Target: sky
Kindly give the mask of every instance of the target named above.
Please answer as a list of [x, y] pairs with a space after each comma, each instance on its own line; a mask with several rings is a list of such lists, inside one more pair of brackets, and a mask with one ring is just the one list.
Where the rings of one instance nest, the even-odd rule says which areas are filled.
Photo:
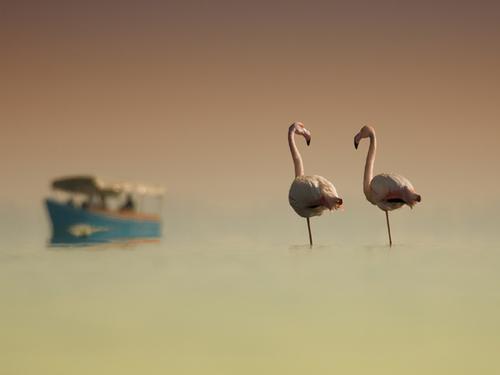
[[95, 174], [109, 179], [140, 181], [166, 186], [168, 199], [193, 208], [206, 206], [244, 210], [255, 205], [287, 205], [287, 192], [294, 173], [286, 139], [289, 124], [301, 120], [313, 135], [310, 148], [298, 139], [306, 174], [321, 174], [332, 181], [347, 205], [365, 204], [361, 183], [367, 143], [354, 151], [352, 140], [363, 124], [375, 126], [379, 144], [374, 173], [396, 172], [408, 177], [428, 205], [479, 206], [498, 202], [499, 164], [500, 66], [500, 6], [494, 2], [301, 2], [297, 1], [249, 2], [218, 1], [212, 2], [24, 2], [0, 4], [0, 39], [3, 57], [0, 61], [0, 164], [3, 182], [0, 197], [2, 205], [30, 205], [48, 193], [50, 179], [68, 174]]

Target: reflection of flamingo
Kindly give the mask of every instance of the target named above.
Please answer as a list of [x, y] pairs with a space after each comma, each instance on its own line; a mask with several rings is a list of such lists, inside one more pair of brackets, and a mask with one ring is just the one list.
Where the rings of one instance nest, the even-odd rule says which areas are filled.
[[392, 246], [392, 241], [390, 229], [388, 211], [400, 208], [406, 203], [411, 209], [416, 203], [421, 201], [421, 196], [416, 193], [411, 183], [405, 177], [395, 174], [379, 174], [373, 178], [373, 168], [376, 150], [376, 137], [374, 128], [369, 126], [364, 126], [354, 138], [354, 145], [357, 150], [361, 138], [370, 138], [370, 144], [365, 166], [363, 186], [364, 193], [368, 201], [377, 206], [386, 213], [386, 219], [389, 237], [390, 246]]
[[308, 146], [310, 143], [311, 135], [301, 122], [295, 122], [289, 127], [288, 136], [288, 140], [295, 168], [295, 178], [290, 188], [289, 195], [289, 203], [298, 215], [307, 219], [310, 244], [312, 247], [312, 238], [309, 218], [313, 216], [318, 216], [322, 214], [324, 210], [328, 209], [330, 210], [339, 208], [342, 204], [342, 199], [337, 196], [336, 190], [333, 184], [323, 177], [315, 175], [311, 176], [304, 176], [302, 159], [294, 141], [294, 134], [302, 135], [306, 140]]

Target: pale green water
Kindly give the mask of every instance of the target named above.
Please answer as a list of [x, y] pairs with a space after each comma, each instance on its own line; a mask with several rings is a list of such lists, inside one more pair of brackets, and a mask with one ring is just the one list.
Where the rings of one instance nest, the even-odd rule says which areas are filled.
[[[500, 374], [500, 255], [494, 231], [470, 237], [462, 230], [449, 223], [429, 225], [416, 211], [399, 215], [394, 224], [397, 245], [391, 249], [383, 245], [385, 240], [383, 223], [364, 234], [341, 222], [353, 220], [354, 216], [330, 216], [313, 223], [319, 244], [312, 250], [300, 245], [304, 228], [289, 211], [285, 224], [277, 224], [279, 215], [249, 229], [226, 218], [203, 229], [201, 219], [176, 223], [167, 219], [165, 239], [158, 244], [78, 249], [52, 249], [46, 247], [46, 223], [38, 223], [41, 214], [26, 220], [32, 229], [25, 235], [19, 235], [17, 223], [4, 224], [4, 240], [0, 253], [0, 297], [2, 301], [0, 327], [0, 371], [1, 375], [34, 374], [305, 374]], [[417, 232], [407, 229], [412, 221], [421, 223]], [[436, 228], [455, 228], [454, 236], [444, 233]], [[220, 235], [209, 236], [217, 227]], [[271, 234], [272, 223], [276, 223], [277, 230]]]

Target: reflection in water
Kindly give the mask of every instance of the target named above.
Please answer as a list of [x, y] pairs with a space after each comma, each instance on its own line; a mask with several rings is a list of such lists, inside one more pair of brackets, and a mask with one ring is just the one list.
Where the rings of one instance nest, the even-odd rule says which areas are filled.
[[153, 244], [159, 244], [161, 239], [149, 238], [118, 239], [102, 242], [98, 242], [85, 238], [79, 238], [75, 241], [69, 242], [65, 242], [53, 237], [48, 244], [51, 248], [58, 249], [73, 249], [82, 248], [95, 250], [118, 249], [135, 249], [142, 245]]

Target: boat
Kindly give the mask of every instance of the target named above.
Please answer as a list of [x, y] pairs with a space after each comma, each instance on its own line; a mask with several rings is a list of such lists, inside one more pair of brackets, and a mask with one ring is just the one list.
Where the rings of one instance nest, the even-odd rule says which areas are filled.
[[81, 176], [67, 176], [53, 180], [51, 184], [53, 196], [45, 199], [45, 203], [52, 226], [52, 235], [50, 241], [51, 245], [92, 244], [142, 239], [146, 240], [159, 239], [161, 235], [161, 211], [164, 188], [129, 183], [117, 182], [109, 183], [95, 176]]

